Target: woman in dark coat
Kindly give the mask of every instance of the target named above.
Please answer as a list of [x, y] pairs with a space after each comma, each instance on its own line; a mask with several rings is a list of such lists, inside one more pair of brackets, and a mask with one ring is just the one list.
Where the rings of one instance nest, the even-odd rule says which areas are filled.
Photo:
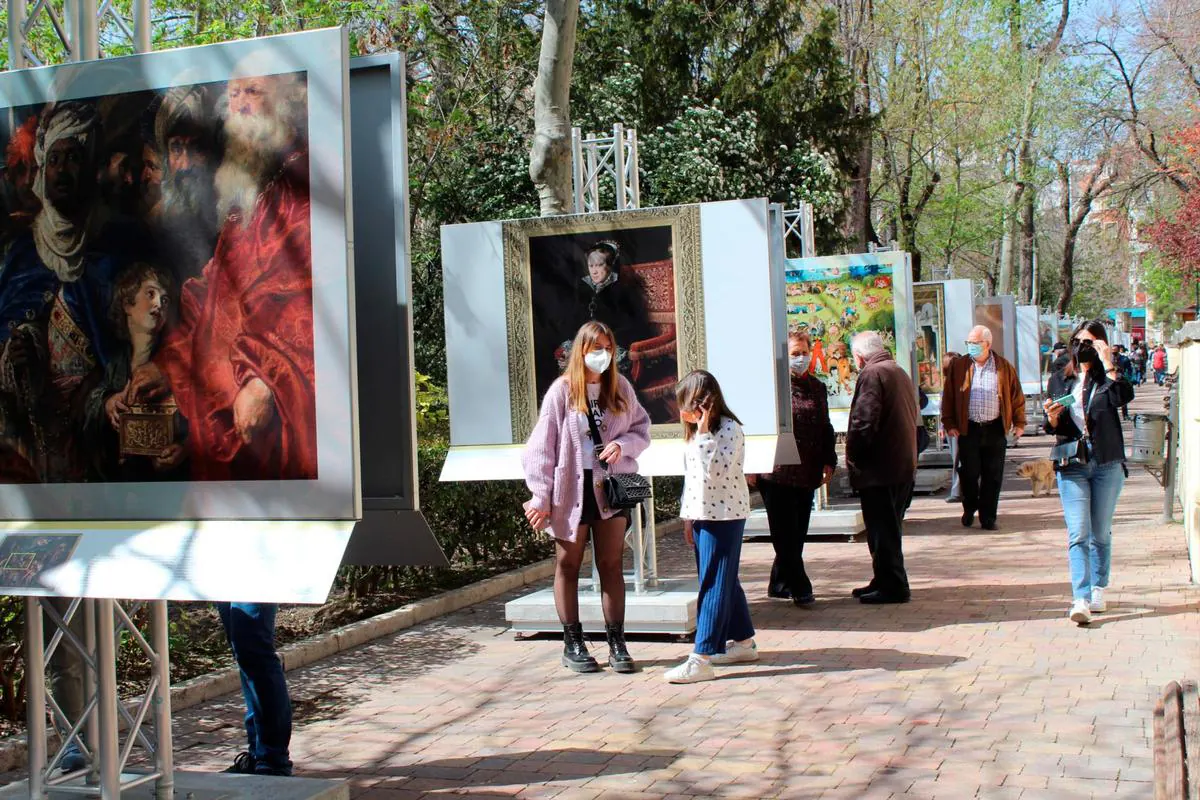
[[801, 464], [780, 466], [771, 473], [757, 477], [756, 483], [766, 509], [772, 544], [776, 553], [768, 589], [769, 597], [790, 598], [798, 607], [815, 603], [812, 585], [804, 567], [803, 554], [816, 490], [830, 480], [837, 465], [834, 431], [829, 416], [826, 386], [812, 372], [810, 337], [804, 332], [791, 332], [788, 337], [793, 433], [800, 456]]
[[1052, 453], [1068, 536], [1068, 558], [1073, 601], [1067, 616], [1080, 626], [1090, 623], [1093, 614], [1108, 610], [1105, 594], [1110, 578], [1113, 517], [1127, 473], [1120, 410], [1135, 398], [1131, 381], [1118, 372], [1102, 322], [1089, 320], [1078, 327], [1072, 335], [1069, 361], [1051, 376], [1044, 408], [1046, 416], [1045, 431], [1056, 435], [1057, 444]]

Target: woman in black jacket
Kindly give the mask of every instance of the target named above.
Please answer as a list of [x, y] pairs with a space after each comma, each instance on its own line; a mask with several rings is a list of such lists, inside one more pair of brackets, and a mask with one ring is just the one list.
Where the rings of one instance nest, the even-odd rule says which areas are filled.
[[816, 490], [830, 480], [836, 467], [835, 435], [829, 417], [826, 386], [812, 372], [811, 338], [804, 332], [791, 332], [788, 337], [793, 433], [800, 456], [800, 464], [779, 466], [772, 473], [751, 479], [751, 485], [757, 484], [766, 509], [771, 541], [776, 553], [768, 586], [768, 596], [776, 598], [790, 598], [796, 606], [807, 606], [815, 602], [812, 584], [805, 570], [803, 555]]
[[1096, 320], [1081, 324], [1072, 335], [1070, 361], [1052, 375], [1049, 384], [1049, 398], [1044, 405], [1047, 432], [1055, 434], [1058, 442], [1052, 454], [1069, 538], [1068, 554], [1073, 597], [1069, 618], [1080, 625], [1089, 624], [1092, 614], [1106, 611], [1104, 592], [1110, 581], [1112, 519], [1127, 472], [1120, 409], [1132, 401], [1135, 392], [1129, 381], [1118, 373], [1103, 325]]

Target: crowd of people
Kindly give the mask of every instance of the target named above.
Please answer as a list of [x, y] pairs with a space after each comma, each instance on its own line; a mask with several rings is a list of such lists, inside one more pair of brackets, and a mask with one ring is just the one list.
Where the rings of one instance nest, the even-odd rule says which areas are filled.
[[[744, 436], [737, 416], [727, 405], [716, 376], [697, 370], [681, 380], [676, 393], [685, 447], [681, 512], [685, 540], [695, 551], [698, 578], [697, 629], [692, 653], [663, 676], [671, 684], [714, 680], [717, 667], [759, 660], [750, 607], [738, 577], [743, 534], [751, 510], [750, 488], [760, 491], [775, 553], [767, 594], [806, 607], [817, 600], [803, 557], [815, 493], [839, 467], [824, 385], [813, 377], [810, 338], [796, 330], [788, 338], [793, 433], [801, 460], [759, 476], [744, 472]], [[579, 616], [578, 576], [586, 541], [594, 541], [611, 669], [626, 674], [638, 670], [624, 636], [623, 534], [629, 522], [627, 512], [611, 507], [603, 475], [637, 473], [637, 457], [650, 446], [649, 419], [613, 362], [619, 344], [611, 328], [591, 320], [576, 334], [566, 372], [548, 391], [523, 457], [530, 498], [524, 509], [530, 525], [553, 536], [557, 554], [554, 595], [563, 633], [562, 666], [580, 673], [602, 668], [589, 652]], [[1068, 619], [1083, 626], [1108, 608], [1104, 595], [1110, 579], [1112, 518], [1127, 471], [1120, 415], [1132, 400], [1137, 379], [1133, 360], [1108, 344], [1104, 325], [1092, 320], [1077, 327], [1055, 364], [1043, 410], [1045, 431], [1056, 436], [1051, 456], [1068, 535], [1067, 559], [1071, 590]], [[845, 467], [860, 503], [872, 568], [871, 580], [851, 593], [865, 605], [908, 603], [912, 599], [902, 546], [905, 517], [914, 492], [921, 424], [917, 389], [876, 331], [863, 331], [850, 344], [858, 374], [845, 437]], [[963, 526], [998, 531], [998, 509], [1009, 442], [1025, 434], [1026, 401], [1014, 366], [992, 349], [993, 333], [980, 325], [969, 333], [964, 354], [946, 353], [941, 422], [950, 439]]]

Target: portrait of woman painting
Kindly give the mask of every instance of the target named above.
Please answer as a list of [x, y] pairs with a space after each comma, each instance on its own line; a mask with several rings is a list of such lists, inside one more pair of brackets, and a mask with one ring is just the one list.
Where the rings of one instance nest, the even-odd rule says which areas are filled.
[[620, 372], [632, 383], [654, 426], [671, 426], [679, 421], [673, 390], [681, 374], [693, 368], [685, 361], [703, 351], [683, 338], [684, 316], [690, 319], [698, 307], [699, 270], [695, 244], [679, 209], [652, 209], [554, 220], [527, 220], [506, 224], [506, 273], [509, 278], [509, 326], [527, 327], [530, 347], [524, 348], [513, 376], [514, 422], [518, 421], [516, 394], [523, 396], [519, 418], [524, 419], [566, 367], [575, 333], [585, 322], [597, 320], [611, 327], [616, 337], [615, 359]]

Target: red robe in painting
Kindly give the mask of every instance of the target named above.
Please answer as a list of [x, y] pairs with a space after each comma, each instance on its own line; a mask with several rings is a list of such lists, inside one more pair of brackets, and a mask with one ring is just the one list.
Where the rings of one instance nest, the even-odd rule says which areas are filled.
[[[178, 322], [154, 360], [165, 375], [188, 427], [187, 446], [193, 480], [313, 479], [317, 478], [310, 203], [307, 153], [294, 153], [286, 160], [283, 171], [266, 186], [247, 225], [236, 208], [223, 225], [214, 255], [199, 277], [188, 280], [182, 287]], [[241, 387], [255, 376], [263, 380], [274, 395], [275, 419], [249, 445], [241, 440], [234, 425], [233, 403]]]

